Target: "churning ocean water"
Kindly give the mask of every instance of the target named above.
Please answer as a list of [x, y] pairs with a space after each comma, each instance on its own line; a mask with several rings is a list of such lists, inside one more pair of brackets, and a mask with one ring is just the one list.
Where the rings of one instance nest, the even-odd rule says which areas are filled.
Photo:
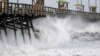
[[32, 32], [32, 29], [31, 32], [32, 39], [30, 40], [32, 41], [30, 44], [30, 42], [27, 31], [23, 31], [25, 32], [25, 37], [26, 43], [23, 42], [23, 38], [19, 29], [17, 32], [17, 44], [16, 46], [16, 42], [13, 31], [8, 29], [6, 30], [9, 31], [9, 37], [8, 35], [9, 40], [7, 40], [5, 35], [4, 32], [5, 31], [1, 31], [2, 33], [3, 41], [1, 41], [0, 46], [0, 56], [100, 56], [100, 43], [99, 45], [100, 41], [100, 23], [99, 21], [95, 22], [93, 22], [87, 21], [82, 18], [79, 17], [73, 18], [70, 16], [65, 18], [49, 17], [49, 16], [45, 18], [41, 18], [33, 20], [33, 24], [34, 28], [36, 31]]

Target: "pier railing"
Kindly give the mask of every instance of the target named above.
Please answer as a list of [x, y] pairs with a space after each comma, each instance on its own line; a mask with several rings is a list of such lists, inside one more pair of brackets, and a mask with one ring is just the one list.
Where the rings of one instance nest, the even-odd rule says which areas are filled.
[[[30, 15], [30, 16], [34, 14], [35, 15], [42, 15], [40, 16], [45, 15], [57, 16], [61, 16], [74, 15], [79, 15], [85, 17], [89, 18], [87, 17], [91, 18], [90, 17], [93, 18], [94, 17], [99, 18], [100, 13], [96, 13], [84, 12], [72, 10], [67, 10], [50, 7], [44, 6], [37, 6], [28, 4], [16, 3], [4, 3], [4, 5], [1, 1], [0, 4], [1, 5], [0, 8], [0, 12], [10, 14], [16, 14], [14, 15], [18, 14], [22, 14], [22, 15], [26, 14]], [[92, 17], [92, 16], [93, 16], [93, 17]]]

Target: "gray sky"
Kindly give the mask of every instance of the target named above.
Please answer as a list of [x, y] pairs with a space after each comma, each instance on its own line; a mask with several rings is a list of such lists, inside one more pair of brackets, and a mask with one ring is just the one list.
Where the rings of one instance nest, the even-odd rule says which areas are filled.
[[[46, 6], [55, 7], [57, 8], [57, 1], [59, 0], [45, 0], [45, 4]], [[75, 7], [75, 3], [76, 5], [77, 0], [64, 0], [69, 2], [69, 9], [76, 10]], [[83, 4], [85, 5], [85, 11], [88, 11], [88, 0], [83, 0]], [[19, 0], [21, 2], [19, 3], [24, 3], [31, 4], [31, 1], [33, 0]], [[99, 2], [97, 2], [98, 6], [96, 7], [98, 7], [97, 11], [100, 12], [100, 5], [99, 7], [100, 3], [100, 0], [96, 0]], [[94, 5], [95, 4], [95, 0], [91, 0], [91, 5]], [[10, 0], [10, 2], [16, 2], [17, 0]], [[79, 1], [80, 1], [81, 0], [79, 0]]]

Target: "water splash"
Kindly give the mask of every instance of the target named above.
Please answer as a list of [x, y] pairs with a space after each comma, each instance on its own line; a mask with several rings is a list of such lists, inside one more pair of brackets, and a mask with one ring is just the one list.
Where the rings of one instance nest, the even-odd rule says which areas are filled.
[[[99, 20], [98, 22], [94, 22], [88, 21], [86, 19], [79, 17], [74, 17], [70, 16], [65, 18], [49, 17], [49, 16], [45, 18], [41, 18], [33, 20], [33, 25], [35, 30], [34, 33], [31, 29], [31, 34], [32, 38], [31, 41], [32, 41], [31, 45], [33, 45], [37, 47], [37, 46], [40, 47], [40, 46], [43, 47], [57, 47], [62, 45], [63, 46], [64, 46], [70, 43], [71, 42], [75, 42], [73, 41], [78, 42], [96, 42], [100, 40], [100, 33], [99, 29], [100, 31]], [[25, 32], [25, 39], [26, 43], [23, 43], [23, 38], [20, 31], [18, 29], [17, 34], [17, 38], [18, 46], [26, 44], [30, 44], [30, 40], [29, 39], [27, 30], [23, 32]], [[16, 45], [16, 41], [15, 40], [13, 31], [9, 30], [8, 29], [9, 33], [9, 37], [8, 35], [9, 39], [7, 43], [7, 40], [3, 33], [5, 32], [2, 31], [3, 42], [8, 44], [9, 43], [11, 45]]]
[[35, 30], [34, 33], [31, 29], [31, 33], [32, 39], [31, 38], [32, 43], [30, 45], [30, 41], [28, 36], [28, 32], [27, 31], [23, 31], [25, 32], [25, 37], [26, 43], [23, 42], [23, 38], [19, 29], [17, 32], [17, 39], [18, 45], [17, 47], [13, 47], [11, 46], [16, 46], [16, 42], [15, 40], [13, 31], [9, 30], [8, 29], [9, 33], [9, 39], [8, 43], [7, 40], [5, 36], [4, 31], [0, 31], [2, 32], [3, 41], [1, 41], [0, 46], [0, 51], [1, 49], [0, 54], [2, 56], [8, 56], [6, 55], [11, 56], [99, 56], [100, 46], [99, 48], [100, 44], [99, 45], [100, 41], [100, 25], [99, 27], [100, 22], [98, 21], [99, 22], [94, 22], [88, 21], [83, 18], [77, 17], [72, 17], [70, 16], [65, 18], [49, 17], [49, 16], [45, 18], [41, 18], [33, 20], [33, 25]]

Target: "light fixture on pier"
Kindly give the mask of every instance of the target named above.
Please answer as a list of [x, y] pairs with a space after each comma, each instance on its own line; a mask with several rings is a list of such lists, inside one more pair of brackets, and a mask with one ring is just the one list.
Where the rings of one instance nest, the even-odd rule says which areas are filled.
[[58, 8], [61, 9], [68, 9], [68, 2], [64, 0], [60, 0], [56, 2], [58, 2]]

